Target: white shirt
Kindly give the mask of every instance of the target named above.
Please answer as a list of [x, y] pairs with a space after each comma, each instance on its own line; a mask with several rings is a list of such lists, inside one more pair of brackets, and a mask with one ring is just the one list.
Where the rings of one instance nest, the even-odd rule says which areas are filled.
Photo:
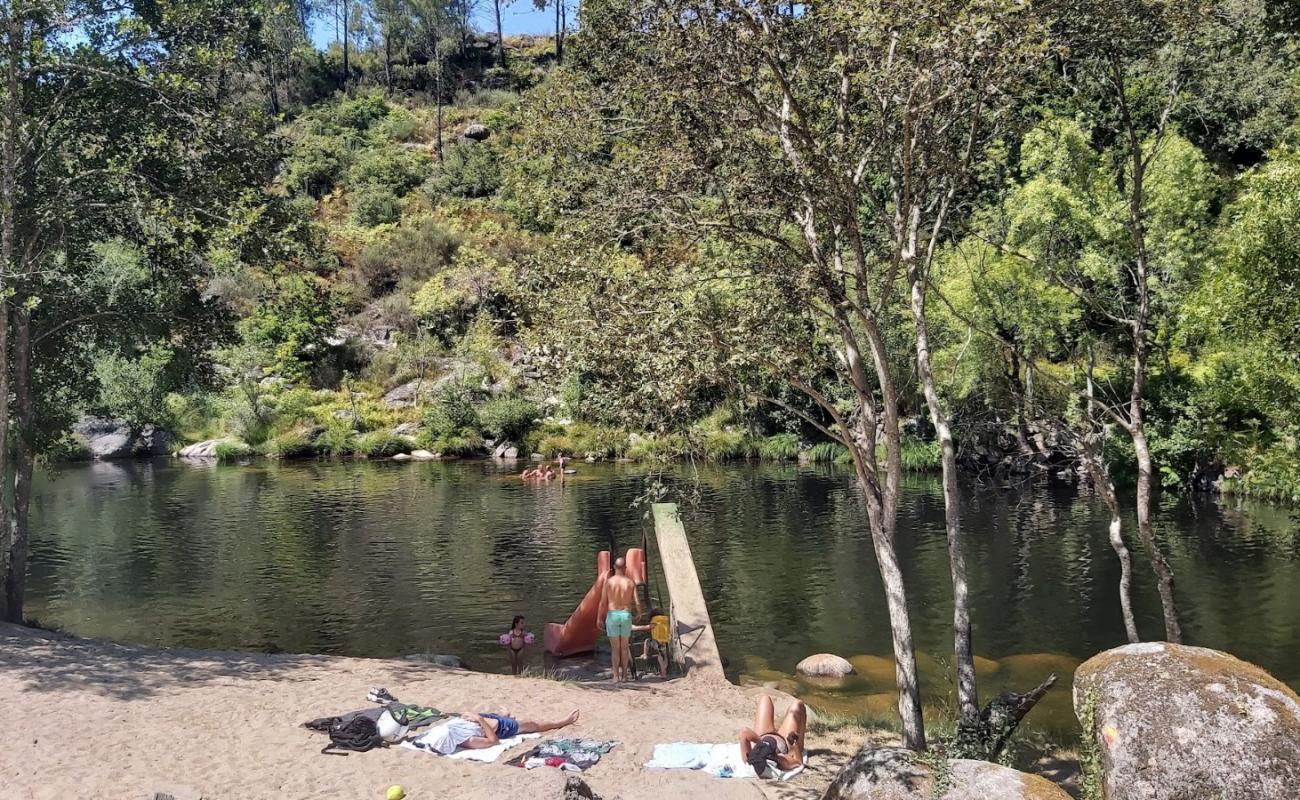
[[429, 745], [438, 752], [444, 755], [451, 755], [462, 744], [471, 738], [484, 735], [482, 727], [479, 723], [458, 717], [454, 717], [435, 727], [421, 738], [421, 743]]

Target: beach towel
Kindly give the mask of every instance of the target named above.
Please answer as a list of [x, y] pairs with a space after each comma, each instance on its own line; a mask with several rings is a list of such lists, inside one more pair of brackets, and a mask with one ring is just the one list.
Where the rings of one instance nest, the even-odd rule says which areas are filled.
[[547, 740], [525, 753], [506, 762], [508, 765], [531, 769], [542, 767], [553, 767], [568, 771], [582, 772], [599, 762], [600, 757], [620, 744], [616, 741], [600, 741], [588, 739], [561, 738]]
[[[502, 739], [494, 747], [479, 749], [459, 749], [445, 757], [453, 759], [475, 761], [487, 763], [495, 762], [503, 753], [529, 739], [539, 738], [540, 734], [522, 734], [506, 739]], [[426, 733], [418, 737], [405, 740], [400, 744], [404, 748], [441, 755], [443, 755], [425, 740], [430, 734]]]
[[[650, 761], [644, 766], [654, 769], [698, 769], [721, 778], [759, 778], [754, 770], [741, 756], [740, 743], [703, 744], [678, 742], [656, 745]], [[804, 770], [808, 760], [805, 753], [804, 763], [790, 770], [781, 771], [770, 760], [767, 774], [781, 781], [789, 780]]]

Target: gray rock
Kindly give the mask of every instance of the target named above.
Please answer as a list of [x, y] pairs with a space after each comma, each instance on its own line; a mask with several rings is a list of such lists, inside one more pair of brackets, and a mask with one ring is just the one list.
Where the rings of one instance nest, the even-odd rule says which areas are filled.
[[475, 141], [483, 141], [490, 137], [491, 133], [490, 129], [486, 125], [479, 123], [472, 123], [466, 127], [463, 134], [465, 138]]
[[426, 450], [420, 449], [411, 451], [410, 456], [411, 459], [421, 461], [436, 460], [438, 455]]
[[164, 456], [169, 454], [172, 440], [172, 433], [153, 425], [146, 425], [140, 432], [135, 441], [135, 452], [140, 455], [149, 456]]
[[503, 453], [502, 458], [509, 460], [517, 459], [519, 454], [518, 448], [511, 446], [512, 447], [507, 447]]
[[394, 433], [400, 436], [413, 436], [420, 432], [423, 426], [422, 422], [405, 422], [398, 425], [393, 429]]
[[399, 461], [407, 461], [412, 460], [412, 455], [407, 453], [399, 453], [392, 456], [392, 460]]
[[[509, 458], [513, 458], [517, 457], [517, 450], [510, 441], [504, 441], [495, 446], [493, 453], [493, 457], [497, 459]], [[507, 455], [508, 452], [513, 452], [513, 455]]]
[[212, 459], [216, 458], [216, 449], [219, 444], [232, 440], [228, 438], [221, 438], [207, 440], [186, 446], [177, 453], [178, 457], [191, 460], [199, 460]]
[[1047, 779], [988, 762], [925, 756], [902, 748], [886, 747], [876, 748], [866, 744], [844, 767], [822, 796], [824, 800], [1069, 800], [1069, 795]]
[[539, 453], [530, 453], [530, 459], [534, 461], [540, 461], [544, 460], [544, 456]]
[[843, 677], [855, 673], [853, 665], [847, 660], [839, 656], [831, 654], [816, 654], [807, 657], [799, 662], [796, 666], [796, 672], [803, 675], [819, 677]]
[[562, 800], [601, 800], [600, 796], [596, 794], [584, 780], [574, 775], [568, 775], [566, 779], [565, 785], [561, 796]]
[[431, 396], [434, 383], [426, 379], [422, 380], [416, 379], [400, 385], [387, 392], [382, 399], [383, 403], [391, 407], [404, 408], [414, 406], [420, 399], [426, 399]]
[[1090, 705], [1096, 730], [1083, 733], [1095, 737], [1101, 755], [1105, 795], [1108, 800], [1190, 800], [1194, 798], [1231, 798], [1235, 800], [1268, 800], [1294, 796], [1300, 781], [1300, 696], [1267, 672], [1221, 651], [1154, 642], [1127, 645], [1100, 653], [1077, 667], [1074, 680], [1074, 706], [1081, 720]]
[[131, 457], [134, 453], [135, 437], [129, 425], [123, 421], [97, 418], [85, 418], [74, 426], [73, 432], [85, 438], [88, 444], [89, 452], [93, 458], [105, 460]]
[[445, 667], [460, 669], [470, 669], [469, 665], [457, 656], [451, 655], [424, 653], [405, 655], [402, 660], [416, 662], [433, 664]]

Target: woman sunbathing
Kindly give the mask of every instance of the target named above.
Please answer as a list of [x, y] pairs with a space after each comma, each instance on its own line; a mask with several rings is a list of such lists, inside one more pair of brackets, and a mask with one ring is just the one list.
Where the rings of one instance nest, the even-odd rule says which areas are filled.
[[764, 695], [759, 701], [755, 722], [755, 729], [743, 729], [740, 736], [741, 756], [755, 771], [760, 778], [766, 776], [770, 761], [783, 771], [793, 769], [803, 764], [807, 716], [806, 707], [802, 701], [795, 699], [785, 714], [778, 728], [774, 723], [774, 705], [770, 696]]

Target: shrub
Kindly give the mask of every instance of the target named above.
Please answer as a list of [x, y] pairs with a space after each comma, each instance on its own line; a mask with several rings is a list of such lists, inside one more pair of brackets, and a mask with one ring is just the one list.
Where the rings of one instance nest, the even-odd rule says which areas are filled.
[[93, 456], [89, 441], [85, 436], [75, 434], [66, 434], [52, 443], [48, 447], [41, 455], [41, 460], [48, 463], [90, 460]]
[[426, 184], [426, 190], [435, 201], [449, 197], [472, 198], [486, 197], [497, 191], [501, 184], [501, 174], [495, 150], [489, 145], [480, 143], [457, 143], [445, 149], [443, 159], [433, 171], [432, 176]]
[[370, 458], [387, 458], [410, 449], [408, 442], [402, 437], [390, 431], [375, 431], [357, 437], [355, 449], [358, 454]]
[[798, 435], [791, 433], [781, 433], [760, 440], [757, 445], [757, 450], [760, 457], [766, 460], [792, 460], [798, 457], [801, 449]]
[[228, 439], [217, 443], [214, 448], [214, 456], [218, 461], [225, 462], [237, 460], [253, 456], [253, 448], [244, 442], [237, 439]]
[[641, 437], [627, 448], [626, 457], [638, 460], [672, 460], [682, 457], [691, 451], [691, 446], [686, 437], [680, 434], [667, 434], [663, 435]]
[[357, 434], [350, 424], [337, 422], [327, 426], [324, 431], [319, 434], [315, 442], [316, 449], [322, 455], [335, 458], [351, 455], [357, 452]]
[[366, 185], [348, 194], [348, 202], [354, 223], [361, 226], [370, 227], [397, 221], [400, 216], [401, 204], [395, 193], [390, 188], [374, 185]]
[[293, 145], [292, 154], [287, 163], [283, 181], [289, 191], [318, 199], [332, 191], [342, 178], [350, 164], [351, 156], [346, 143], [341, 136], [306, 134], [298, 138]]
[[372, 92], [348, 98], [339, 103], [329, 116], [336, 125], [363, 132], [376, 121], [388, 115], [392, 109], [380, 92]]
[[427, 430], [420, 440], [425, 449], [444, 455], [457, 456], [471, 456], [480, 454], [484, 452], [482, 435], [472, 429], [464, 429], [460, 431], [439, 436], [432, 436]]
[[349, 185], [355, 187], [371, 187], [382, 188], [399, 197], [420, 184], [431, 174], [432, 168], [429, 156], [420, 150], [393, 146], [368, 149], [356, 157], [348, 173]]
[[754, 449], [753, 444], [748, 434], [742, 430], [728, 428], [724, 429], [706, 430], [701, 434], [700, 447], [705, 458], [716, 461], [738, 459], [748, 457]]
[[903, 436], [901, 452], [901, 458], [903, 469], [910, 471], [933, 471], [941, 468], [941, 447], [938, 441], [923, 441]]
[[499, 397], [488, 401], [479, 411], [483, 431], [491, 438], [508, 440], [514, 442], [522, 442], [526, 436], [536, 425], [540, 410], [538, 405], [526, 399], [517, 397]]
[[262, 453], [269, 457], [286, 459], [305, 458], [315, 457], [316, 451], [311, 439], [309, 439], [302, 431], [290, 431], [281, 434], [267, 441], [261, 448]]
[[361, 279], [374, 296], [403, 286], [416, 287], [450, 264], [460, 243], [460, 237], [431, 218], [425, 217], [396, 229], [391, 236], [369, 245], [362, 250], [356, 262]]
[[583, 458], [590, 457], [600, 459], [621, 457], [628, 452], [628, 435], [626, 431], [610, 427], [576, 422], [566, 426], [549, 426], [533, 432], [526, 440], [531, 450], [549, 458], [561, 455]]
[[481, 429], [482, 425], [474, 403], [475, 393], [466, 385], [459, 381], [452, 381], [443, 386], [435, 403], [430, 408], [425, 417], [425, 427], [431, 437], [435, 439], [445, 436], [459, 436], [467, 429], [476, 431]]
[[821, 463], [845, 463], [851, 460], [848, 448], [837, 442], [820, 442], [810, 447], [803, 455], [810, 461]]

